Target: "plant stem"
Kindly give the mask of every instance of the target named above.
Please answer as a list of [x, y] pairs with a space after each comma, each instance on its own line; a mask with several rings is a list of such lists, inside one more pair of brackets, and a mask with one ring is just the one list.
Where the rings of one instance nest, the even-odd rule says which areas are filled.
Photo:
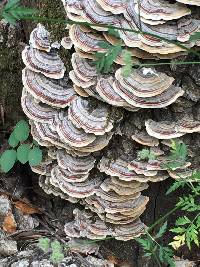
[[162, 266], [156, 254], [153, 254], [153, 257], [155, 261], [158, 265], [158, 267], [162, 267]]
[[134, 66], [144, 67], [153, 66], [171, 65], [187, 65], [196, 64], [200, 64], [200, 61], [183, 62], [179, 61], [181, 62], [178, 61], [176, 62], [171, 62], [155, 63], [150, 63], [134, 64]]
[[178, 210], [179, 206], [176, 206], [163, 216], [157, 220], [156, 219], [156, 223], [155, 221], [149, 228], [148, 226], [148, 232], [152, 231], [155, 226], [159, 224], [164, 220], [167, 218], [173, 213], [177, 210]]

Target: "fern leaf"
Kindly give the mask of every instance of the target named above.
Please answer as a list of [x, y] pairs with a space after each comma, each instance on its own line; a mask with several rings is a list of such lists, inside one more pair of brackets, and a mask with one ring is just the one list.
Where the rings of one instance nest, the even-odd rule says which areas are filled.
[[162, 237], [165, 232], [166, 232], [167, 228], [167, 220], [160, 228], [158, 233], [156, 234], [155, 239]]

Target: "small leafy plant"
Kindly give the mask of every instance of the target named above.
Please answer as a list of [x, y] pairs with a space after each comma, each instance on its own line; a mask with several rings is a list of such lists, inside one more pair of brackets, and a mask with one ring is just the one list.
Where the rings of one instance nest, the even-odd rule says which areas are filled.
[[185, 143], [181, 142], [177, 142], [176, 140], [172, 140], [171, 143], [171, 147], [170, 154], [168, 158], [168, 163], [166, 165], [167, 168], [172, 170], [178, 168], [182, 167], [186, 161], [188, 156], [188, 152], [187, 145]]
[[102, 48], [106, 49], [107, 51], [103, 53], [101, 52], [96, 52], [95, 57], [96, 57], [96, 61], [95, 62], [97, 70], [99, 73], [103, 73], [106, 74], [110, 72], [114, 63], [114, 62], [119, 54], [122, 52], [122, 48], [121, 43], [114, 45], [110, 45], [109, 43], [105, 42], [101, 41], [103, 42], [99, 42], [99, 46]]
[[147, 230], [145, 238], [136, 238], [135, 240], [141, 245], [144, 250], [144, 256], [149, 257], [150, 257], [154, 260], [157, 265], [155, 266], [163, 266], [163, 264], [166, 264], [171, 267], [175, 267], [174, 259], [173, 258], [174, 254], [172, 249], [168, 247], [162, 245], [157, 241], [163, 236], [167, 229], [167, 222], [165, 222], [160, 228], [158, 232], [154, 237], [150, 235], [150, 234]]
[[138, 150], [137, 157], [139, 160], [155, 160], [156, 158], [155, 153], [149, 149], [143, 149], [139, 151]]
[[122, 68], [122, 74], [125, 78], [129, 76], [130, 76], [131, 73], [133, 69], [133, 65], [134, 65], [131, 52], [127, 50], [124, 50], [122, 55], [124, 63], [124, 66]]
[[11, 170], [15, 163], [18, 161], [24, 164], [28, 162], [31, 166], [35, 166], [39, 164], [42, 160], [42, 152], [37, 143], [34, 140], [32, 143], [28, 141], [30, 130], [29, 124], [25, 121], [21, 119], [16, 125], [8, 140], [8, 143], [10, 147], [11, 148], [3, 152], [0, 158], [0, 166], [2, 171], [6, 173]]
[[52, 241], [48, 238], [40, 238], [38, 242], [38, 247], [45, 253], [50, 253], [50, 259], [52, 263], [57, 264], [63, 261], [64, 257], [63, 247], [61, 243], [60, 242], [56, 240]]
[[[194, 170], [191, 175], [186, 178], [178, 178], [169, 188], [166, 193], [166, 196], [179, 188], [189, 187], [190, 191], [188, 194], [184, 193], [183, 196], [178, 199], [176, 206], [172, 209], [166, 214], [157, 220], [153, 225], [149, 227], [144, 236], [140, 238], [136, 238], [136, 240], [143, 248], [145, 253], [144, 255], [152, 258], [155, 262], [157, 266], [161, 266], [166, 265], [171, 267], [175, 266], [173, 256], [176, 250], [185, 244], [191, 251], [192, 245], [199, 246], [200, 242], [199, 236], [200, 232], [200, 206], [198, 202], [200, 194], [200, 171]], [[188, 157], [188, 152], [187, 145], [182, 142], [177, 142], [176, 140], [172, 140], [171, 149], [165, 167], [168, 170], [170, 170], [178, 168], [182, 168], [186, 162]], [[155, 226], [159, 224], [167, 218], [173, 213], [178, 210], [184, 213], [181, 217], [177, 219], [174, 226], [169, 231], [175, 234], [172, 241], [169, 244], [169, 246], [164, 246], [159, 243], [159, 238], [161, 238], [167, 229], [167, 223], [164, 223], [156, 235], [152, 236], [150, 233]], [[138, 158], [145, 160], [149, 160], [150, 151], [148, 149], [144, 149], [138, 152]]]
[[20, 4], [20, 0], [9, 0], [3, 9], [2, 13], [2, 17], [9, 23], [13, 25], [16, 25], [16, 22], [21, 19], [26, 19], [24, 18], [30, 17], [36, 13], [39, 12], [35, 9], [29, 8], [21, 6]]

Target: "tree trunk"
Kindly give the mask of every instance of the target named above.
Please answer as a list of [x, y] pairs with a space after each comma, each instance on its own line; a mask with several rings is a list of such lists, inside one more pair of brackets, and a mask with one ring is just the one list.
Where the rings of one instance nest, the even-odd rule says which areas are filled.
[[[21, 108], [20, 101], [21, 93], [23, 86], [21, 80], [21, 72], [24, 66], [21, 59], [21, 52], [24, 46], [24, 43], [28, 43], [29, 35], [36, 23], [28, 22], [21, 23], [15, 28], [2, 22], [0, 24], [0, 111], [1, 117], [0, 132], [1, 148], [3, 145], [3, 140], [7, 137], [6, 133], [13, 127], [18, 120], [24, 116]], [[151, 113], [152, 117], [157, 120], [180, 117], [184, 114], [192, 114], [196, 119], [200, 119], [199, 99], [200, 97], [200, 68], [197, 65], [188, 67], [179, 67], [171, 66], [171, 68], [162, 68], [162, 70], [174, 76], [177, 84], [181, 85], [186, 92], [185, 97], [178, 100], [176, 104], [172, 105], [167, 109], [152, 111], [143, 111], [136, 114], [138, 115], [129, 114], [124, 124], [124, 129], [129, 128], [129, 123], [137, 117], [143, 119], [147, 114]], [[149, 226], [157, 219], [167, 213], [175, 204], [179, 195], [181, 195], [181, 190], [166, 197], [165, 194], [167, 188], [171, 185], [172, 180], [168, 180], [157, 184], [152, 183], [149, 188], [144, 194], [150, 196], [150, 201], [146, 211], [142, 217], [143, 221]], [[113, 241], [104, 241], [102, 244], [102, 253], [106, 255], [114, 255], [121, 262], [126, 261], [131, 267], [155, 267], [155, 265], [142, 257], [142, 251], [138, 247], [134, 241], [125, 242]], [[38, 7], [43, 10], [41, 15], [49, 17], [64, 17], [62, 5], [54, 0], [24, 0], [23, 2], [28, 6]], [[196, 155], [195, 161], [198, 163], [200, 158], [199, 152], [200, 142], [199, 134], [187, 135], [183, 138]], [[53, 31], [53, 39], [60, 41], [65, 34], [64, 25], [54, 25], [46, 23], [48, 30]], [[183, 248], [180, 252], [180, 257], [183, 253], [185, 257], [198, 259], [198, 255], [197, 251], [190, 252]], [[61, 55], [68, 67], [70, 58], [65, 50]], [[173, 224], [175, 220], [180, 214], [175, 214], [170, 217], [168, 222], [169, 226]], [[171, 238], [168, 233], [166, 242]], [[1, 179], [4, 184], [4, 177], [3, 175]], [[33, 183], [38, 182], [35, 179]], [[69, 205], [62, 202], [63, 205]]]

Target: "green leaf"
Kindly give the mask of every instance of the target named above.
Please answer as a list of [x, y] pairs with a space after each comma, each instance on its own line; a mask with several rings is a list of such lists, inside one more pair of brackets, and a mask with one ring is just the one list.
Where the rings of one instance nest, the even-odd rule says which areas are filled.
[[118, 30], [114, 29], [110, 29], [109, 27], [108, 31], [108, 35], [115, 36], [113, 37], [120, 38], [120, 36]]
[[[172, 140], [172, 145], [171, 143], [172, 150], [170, 150], [171, 154], [170, 153], [169, 159], [173, 160], [172, 161], [176, 161], [176, 164], [180, 164], [181, 165], [179, 166], [183, 165], [187, 158], [188, 152], [186, 144], [185, 144], [182, 142], [178, 142], [174, 140]], [[175, 167], [177, 166], [175, 165], [176, 166], [172, 168], [175, 168], [179, 167], [180, 166]], [[171, 163], [173, 166], [173, 162]]]
[[12, 25], [16, 25], [16, 21], [14, 17], [13, 19], [13, 16], [8, 13], [4, 12], [3, 11], [2, 15], [5, 20], [10, 24]]
[[187, 183], [183, 181], [175, 181], [169, 188], [166, 193], [166, 195], [170, 194], [170, 193], [175, 191], [176, 190], [180, 187], [185, 187], [183, 186]]
[[8, 1], [4, 8], [5, 11], [9, 11], [9, 10], [14, 8], [18, 6], [19, 6], [20, 2], [20, 0], [8, 0]]
[[149, 251], [151, 249], [152, 245], [152, 243], [149, 239], [135, 238], [136, 241], [142, 246], [145, 251]]
[[196, 181], [200, 180], [200, 171], [199, 170], [195, 170], [195, 172], [194, 170], [192, 174], [189, 178], [188, 176], [188, 180], [192, 180]]
[[107, 42], [103, 41], [99, 41], [101, 42], [98, 42], [99, 47], [103, 48], [104, 49], [108, 49], [112, 46]]
[[50, 259], [54, 264], [58, 264], [62, 262], [64, 258], [64, 254], [62, 253], [57, 252], [53, 252], [50, 258]]
[[35, 147], [33, 148], [29, 151], [28, 158], [30, 166], [37, 166], [42, 160], [42, 153], [41, 149], [37, 148], [39, 147]]
[[183, 233], [187, 230], [185, 228], [181, 227], [178, 227], [170, 229], [170, 232], [177, 233]]
[[139, 151], [138, 150], [137, 155], [138, 159], [145, 160], [152, 160], [156, 159], [156, 157], [153, 151], [151, 151], [148, 149], [143, 149]]
[[29, 125], [26, 121], [22, 120], [20, 121], [16, 124], [16, 125], [14, 129], [14, 134], [17, 140], [20, 140], [18, 141], [22, 142], [28, 139], [28, 138], [30, 131]]
[[24, 163], [28, 162], [28, 157], [30, 149], [30, 145], [28, 144], [22, 144], [18, 147], [17, 152], [17, 158], [22, 164], [26, 164]]
[[100, 42], [99, 45], [104, 48], [107, 49], [107, 52], [103, 53], [98, 53], [100, 52], [95, 53], [96, 60], [95, 61], [96, 66], [99, 73], [109, 73], [110, 70], [111, 72], [112, 66], [117, 57], [121, 52], [122, 51], [122, 47], [121, 43], [120, 43], [116, 45], [111, 45], [104, 42]]
[[175, 263], [173, 257], [173, 252], [170, 248], [166, 247], [160, 247], [162, 248], [160, 253], [158, 254], [161, 254], [162, 258], [163, 261], [160, 262], [165, 263], [166, 263], [171, 267], [175, 267]]
[[14, 165], [16, 161], [17, 156], [16, 155], [16, 151], [14, 150], [6, 150], [1, 156], [0, 161], [1, 169], [6, 173], [11, 170]]
[[122, 55], [125, 66], [122, 67], [122, 74], [125, 78], [129, 76], [130, 76], [130, 75], [132, 71], [133, 66], [132, 53], [130, 51], [126, 50], [124, 50]]
[[62, 252], [63, 249], [61, 243], [58, 241], [56, 240], [51, 243], [51, 247], [53, 252], [57, 251], [58, 252]]
[[27, 7], [20, 6], [20, 0], [8, 0], [8, 1], [4, 8], [3, 7], [2, 15], [5, 20], [9, 23], [15, 25], [16, 25], [16, 21], [20, 19], [24, 19], [31, 16], [37, 12], [38, 12], [38, 10], [30, 8], [25, 8]]
[[159, 258], [162, 263], [164, 262], [164, 251], [162, 246], [160, 246], [159, 249]]
[[189, 224], [191, 222], [189, 218], [186, 216], [182, 217], [181, 217], [176, 220], [176, 225], [180, 226], [181, 224], [181, 226], [184, 225]]
[[196, 32], [194, 33], [190, 36], [189, 42], [190, 41], [196, 41], [200, 39], [200, 32]]
[[48, 238], [39, 238], [38, 245], [38, 247], [44, 251], [45, 253], [49, 251], [48, 250], [50, 249], [50, 239]]
[[9, 145], [14, 148], [19, 144], [19, 140], [16, 139], [14, 132], [12, 132], [8, 140]]
[[166, 232], [167, 228], [167, 221], [160, 227], [159, 231], [155, 237], [156, 239], [162, 237], [165, 232]]

